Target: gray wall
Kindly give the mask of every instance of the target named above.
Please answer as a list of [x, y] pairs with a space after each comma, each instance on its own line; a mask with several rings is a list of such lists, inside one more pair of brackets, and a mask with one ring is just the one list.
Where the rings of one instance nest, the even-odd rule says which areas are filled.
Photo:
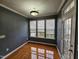
[[29, 41], [41, 42], [53, 44], [57, 45], [56, 44], [56, 39], [51, 39], [39, 38], [35, 38], [31, 37], [30, 36]]
[[63, 50], [63, 41], [62, 36], [63, 38], [62, 34], [63, 36], [63, 26], [62, 21], [61, 14], [60, 12], [58, 16], [57, 27], [57, 46], [61, 54], [62, 54]]
[[[10, 11], [2, 7], [0, 7], [0, 35], [5, 35], [7, 36], [3, 39], [0, 39], [0, 55], [4, 56], [5, 55], [16, 48], [22, 44], [27, 41], [28, 37], [28, 22], [26, 18], [17, 14]], [[9, 49], [7, 52], [7, 47]]]

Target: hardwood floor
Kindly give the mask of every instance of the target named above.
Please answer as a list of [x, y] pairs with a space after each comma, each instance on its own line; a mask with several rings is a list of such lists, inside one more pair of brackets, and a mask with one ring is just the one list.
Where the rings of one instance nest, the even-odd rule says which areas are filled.
[[46, 45], [35, 43], [28, 43], [25, 45], [17, 51], [6, 58], [7, 59], [60, 59], [58, 52], [56, 47]]

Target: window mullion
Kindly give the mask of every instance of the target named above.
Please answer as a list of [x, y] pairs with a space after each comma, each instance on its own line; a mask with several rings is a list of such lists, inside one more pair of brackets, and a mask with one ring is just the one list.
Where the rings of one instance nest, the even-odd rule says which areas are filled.
[[36, 19], [36, 37], [38, 37], [38, 21]]
[[44, 31], [44, 38], [46, 38], [46, 21], [45, 19], [44, 26], [45, 26]]

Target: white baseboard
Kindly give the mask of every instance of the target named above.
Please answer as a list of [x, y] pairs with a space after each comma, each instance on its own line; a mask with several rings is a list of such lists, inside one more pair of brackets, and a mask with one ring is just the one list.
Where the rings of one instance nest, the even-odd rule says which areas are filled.
[[61, 54], [57, 46], [56, 47], [59, 54], [60, 58], [61, 59]]
[[21, 48], [26, 44], [29, 42], [27, 40], [27, 42], [18, 47], [6, 55], [1, 58], [1, 59], [5, 59], [13, 53], [17, 51], [17, 50]]
[[49, 45], [54, 46], [56, 46], [56, 44], [47, 43], [43, 42], [31, 41], [27, 41], [30, 42], [37, 43]]
[[13, 53], [17, 51], [17, 50], [21, 48], [26, 44], [30, 42], [36, 43], [47, 44], [45, 45], [57, 46], [54, 44], [46, 43], [42, 42], [32, 41], [27, 41], [27, 42], [18, 47], [14, 50], [9, 53], [1, 58], [1, 59], [5, 59]]

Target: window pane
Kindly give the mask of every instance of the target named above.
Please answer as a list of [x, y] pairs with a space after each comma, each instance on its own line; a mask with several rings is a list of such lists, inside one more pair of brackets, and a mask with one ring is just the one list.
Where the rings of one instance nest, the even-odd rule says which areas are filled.
[[53, 19], [48, 19], [50, 20], [46, 20], [46, 38], [53, 39], [55, 39], [55, 31], [54, 33], [55, 29], [55, 20]]
[[71, 33], [71, 18], [67, 19], [66, 19], [64, 23], [64, 55], [67, 54], [65, 57], [67, 58], [65, 59], [69, 59], [70, 52], [69, 54], [68, 50], [70, 49], [70, 45]]
[[38, 37], [43, 38], [44, 38], [44, 20], [40, 20], [39, 22], [38, 20], [38, 27], [37, 25], [38, 29]]
[[36, 37], [36, 21], [30, 21], [30, 36], [32, 37]]
[[71, 31], [71, 18], [70, 18], [66, 20], [64, 24], [64, 38], [68, 40], [70, 39]]

